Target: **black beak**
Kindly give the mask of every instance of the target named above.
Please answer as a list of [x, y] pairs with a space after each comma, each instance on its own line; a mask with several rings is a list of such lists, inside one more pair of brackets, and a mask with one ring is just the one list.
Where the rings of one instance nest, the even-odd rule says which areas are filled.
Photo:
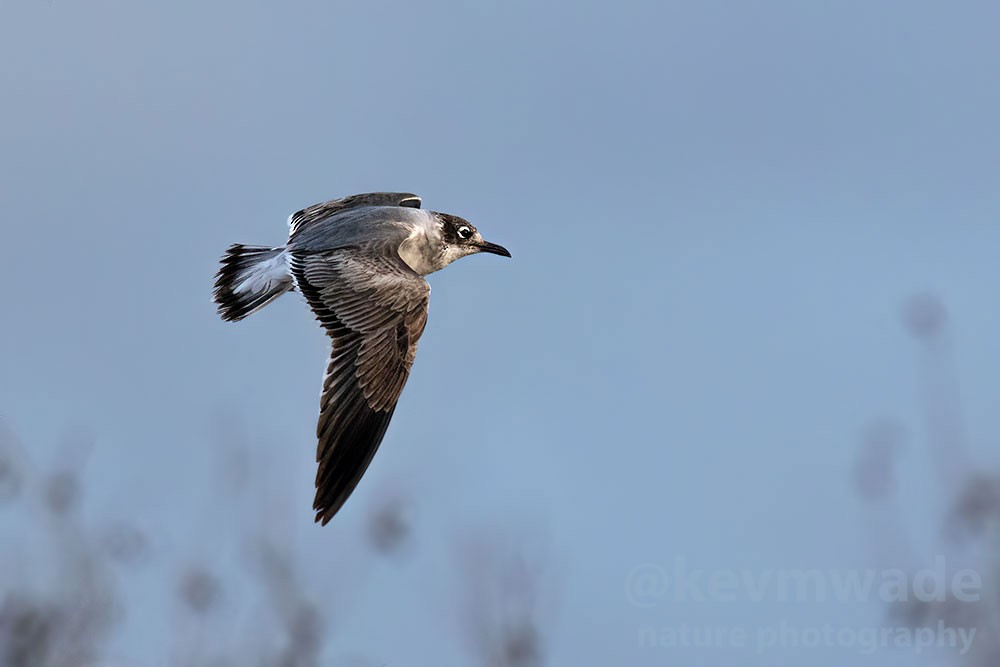
[[485, 252], [510, 258], [511, 254], [507, 249], [500, 245], [484, 241], [480, 244], [477, 245], [480, 252]]

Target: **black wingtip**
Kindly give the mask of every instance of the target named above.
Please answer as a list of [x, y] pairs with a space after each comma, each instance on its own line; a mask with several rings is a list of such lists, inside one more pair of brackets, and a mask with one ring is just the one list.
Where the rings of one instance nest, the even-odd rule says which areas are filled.
[[313, 507], [317, 512], [315, 520], [325, 526], [340, 511], [354, 491], [368, 467], [384, 436], [394, 411], [394, 407], [386, 411], [375, 411], [362, 404], [359, 411], [347, 423], [332, 427], [334, 434], [327, 434], [333, 441], [317, 471], [316, 482], [316, 494]]

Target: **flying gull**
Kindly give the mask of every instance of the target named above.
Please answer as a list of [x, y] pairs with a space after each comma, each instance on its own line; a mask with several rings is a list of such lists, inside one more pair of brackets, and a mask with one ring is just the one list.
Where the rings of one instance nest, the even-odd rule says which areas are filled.
[[430, 287], [423, 277], [466, 255], [484, 252], [510, 257], [505, 247], [485, 241], [474, 226], [458, 216], [422, 210], [420, 197], [412, 194], [379, 192], [355, 195], [310, 206], [290, 216], [288, 244], [275, 248], [234, 244], [226, 251], [215, 279], [214, 300], [222, 319], [237, 322], [289, 291], [299, 290], [332, 340], [332, 349], [323, 384], [317, 432], [316, 521], [327, 524], [345, 503], [369, 465], [385, 433], [415, 357], [417, 343], [426, 323]]

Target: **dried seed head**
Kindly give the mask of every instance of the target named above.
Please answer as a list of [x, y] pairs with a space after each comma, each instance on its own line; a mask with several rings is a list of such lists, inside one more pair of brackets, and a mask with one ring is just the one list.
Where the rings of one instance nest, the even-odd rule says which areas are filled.
[[904, 324], [911, 333], [918, 338], [929, 339], [941, 333], [947, 324], [947, 312], [943, 303], [936, 297], [930, 294], [920, 294], [910, 298], [904, 306], [903, 313]]
[[410, 535], [410, 526], [402, 502], [396, 498], [382, 504], [370, 517], [368, 525], [368, 537], [374, 549], [380, 553], [387, 554], [398, 553]]
[[79, 480], [71, 471], [60, 471], [52, 475], [47, 481], [45, 488], [45, 503], [49, 510], [56, 514], [63, 514], [71, 510], [79, 501], [81, 490]]
[[109, 556], [115, 561], [123, 565], [138, 565], [147, 558], [149, 545], [146, 536], [138, 529], [130, 524], [119, 522], [108, 527], [104, 534], [104, 546]]
[[182, 602], [195, 613], [204, 614], [210, 611], [218, 602], [221, 596], [221, 585], [215, 576], [200, 568], [194, 567], [182, 574], [179, 582], [178, 593]]

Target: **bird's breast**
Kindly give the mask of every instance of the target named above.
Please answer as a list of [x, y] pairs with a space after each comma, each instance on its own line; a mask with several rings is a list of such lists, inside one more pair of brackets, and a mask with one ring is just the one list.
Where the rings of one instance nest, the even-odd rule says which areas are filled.
[[415, 272], [423, 276], [443, 268], [440, 262], [443, 237], [439, 228], [435, 223], [430, 221], [416, 224], [406, 239], [399, 246], [398, 253], [405, 263]]

